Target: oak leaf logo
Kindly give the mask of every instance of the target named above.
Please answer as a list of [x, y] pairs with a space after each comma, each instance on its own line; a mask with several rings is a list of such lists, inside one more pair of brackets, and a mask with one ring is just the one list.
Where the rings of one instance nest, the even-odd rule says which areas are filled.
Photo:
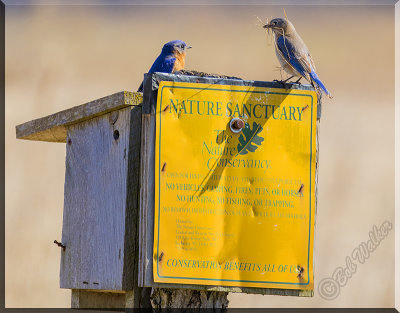
[[256, 149], [261, 145], [264, 140], [264, 138], [258, 135], [263, 129], [261, 125], [255, 122], [253, 122], [253, 126], [251, 129], [249, 124], [247, 122], [245, 125], [239, 138], [239, 143], [237, 147], [238, 154], [244, 155], [248, 153], [249, 152], [255, 152]]

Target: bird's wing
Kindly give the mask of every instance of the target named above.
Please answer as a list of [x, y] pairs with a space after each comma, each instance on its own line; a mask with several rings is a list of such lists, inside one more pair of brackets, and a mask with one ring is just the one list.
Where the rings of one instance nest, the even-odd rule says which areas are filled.
[[313, 84], [315, 83], [317, 87], [321, 89], [330, 97], [332, 97], [330, 93], [316, 74], [315, 69], [314, 63], [309, 52], [307, 48], [300, 38], [297, 42], [285, 36], [281, 36], [276, 39], [276, 45], [279, 52], [286, 61], [299, 73]]
[[313, 65], [311, 60], [310, 62], [310, 56], [308, 52], [305, 47], [299, 49], [295, 43], [291, 39], [286, 36], [279, 36], [276, 40], [276, 45], [279, 52], [288, 63], [298, 72], [303, 76], [307, 78], [313, 70]]
[[311, 68], [315, 71], [317, 71], [315, 64], [310, 53], [311, 52], [307, 52], [308, 58], [310, 62], [311, 66]]
[[159, 72], [168, 73], [172, 73], [176, 58], [172, 57], [165, 57], [161, 55], [155, 60], [155, 61], [149, 71], [149, 73]]
[[[177, 58], [171, 57], [166, 57], [162, 54], [160, 54], [156, 60], [155, 60], [148, 73], [160, 72], [167, 73], [172, 73], [176, 59]], [[143, 92], [143, 81], [138, 89], [138, 92]]]

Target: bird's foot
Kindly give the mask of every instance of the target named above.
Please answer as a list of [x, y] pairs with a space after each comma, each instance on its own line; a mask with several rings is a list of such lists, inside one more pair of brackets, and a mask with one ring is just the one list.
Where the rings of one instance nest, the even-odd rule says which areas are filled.
[[300, 80], [303, 78], [301, 77], [294, 82], [292, 83], [294, 84], [301, 85]]
[[284, 80], [274, 80], [274, 82], [276, 82], [281, 83], [284, 87], [285, 85], [290, 79], [294, 77], [295, 76], [291, 76], [286, 79]]
[[286, 80], [275, 80], [277, 79], [274, 80], [272, 81], [280, 84], [284, 87], [286, 86]]

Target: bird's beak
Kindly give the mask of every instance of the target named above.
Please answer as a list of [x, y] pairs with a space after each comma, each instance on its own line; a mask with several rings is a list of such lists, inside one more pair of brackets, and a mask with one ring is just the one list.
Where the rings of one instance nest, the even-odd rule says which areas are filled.
[[272, 28], [271, 27], [271, 25], [270, 24], [266, 24], [262, 27], [266, 29]]
[[188, 49], [192, 48], [192, 46], [186, 46], [186, 49]]

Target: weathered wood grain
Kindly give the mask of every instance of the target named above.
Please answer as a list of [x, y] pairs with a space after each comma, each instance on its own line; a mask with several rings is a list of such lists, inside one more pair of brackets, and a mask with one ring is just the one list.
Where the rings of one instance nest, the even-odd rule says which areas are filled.
[[138, 282], [140, 287], [149, 287], [153, 286], [152, 266], [152, 261], [154, 230], [154, 174], [155, 152], [154, 148], [155, 124], [154, 114], [142, 114], [142, 134], [141, 157], [141, 166], [140, 183], [141, 187], [140, 192], [140, 210], [139, 241], [139, 263]]
[[67, 128], [69, 126], [125, 107], [141, 104], [142, 100], [142, 94], [133, 92], [123, 91], [101, 98], [82, 105], [76, 106], [66, 110], [44, 117], [30, 121], [20, 125], [16, 126], [16, 138], [20, 139], [55, 142], [66, 142]]
[[155, 111], [151, 106], [156, 96], [152, 91], [152, 76], [146, 75], [144, 82], [144, 97], [142, 107], [141, 153], [140, 180], [140, 186], [139, 231], [139, 236], [138, 240], [139, 246], [139, 256], [138, 283], [139, 287], [151, 287], [153, 283], [152, 268], [152, 261], [154, 225], [154, 209], [155, 205], [154, 201], [155, 175]]
[[184, 308], [191, 309], [217, 309], [222, 312], [228, 307], [227, 293], [223, 292], [217, 292], [199, 291], [187, 289], [186, 290], [178, 289], [174, 289], [154, 288], [151, 297], [151, 302], [153, 309], [179, 308], [178, 309]]
[[140, 169], [141, 123], [142, 117], [141, 106], [137, 106], [132, 108], [130, 116], [129, 131], [128, 167], [126, 182], [127, 189], [126, 190], [125, 233], [124, 244], [125, 248], [124, 255], [123, 282], [122, 282], [124, 290], [134, 290], [135, 295], [139, 293], [137, 281], [138, 261], [138, 243], [139, 193], [140, 189], [139, 184]]
[[62, 253], [61, 261], [60, 284], [61, 288], [80, 289], [124, 290], [133, 289], [134, 266], [135, 258], [135, 223], [137, 208], [139, 154], [140, 134], [136, 133], [140, 128], [141, 112], [141, 107], [128, 107], [68, 127], [68, 131], [64, 201], [64, 212], [62, 242], [67, 248]]
[[[232, 85], [239, 86], [258, 87], [277, 88], [289, 90], [315, 90], [311, 85], [306, 85], [288, 82], [284, 83], [276, 81], [271, 82], [265, 81], [243, 80], [239, 78], [233, 79], [228, 76], [224, 75], [215, 74], [211, 74], [210, 73], [211, 77], [207, 77], [208, 73], [199, 72], [201, 76], [194, 76], [164, 73], [145, 74], [145, 80], [147, 75], [152, 81], [153, 85], [151, 90], [155, 91], [158, 87], [158, 84], [162, 81], [186, 82], [193, 83], [202, 83], [211, 85]], [[146, 97], [146, 92], [143, 93], [144, 97]], [[188, 71], [188, 73], [192, 72], [196, 71]], [[147, 100], [143, 99], [144, 103]], [[147, 110], [143, 112], [148, 113]]]

